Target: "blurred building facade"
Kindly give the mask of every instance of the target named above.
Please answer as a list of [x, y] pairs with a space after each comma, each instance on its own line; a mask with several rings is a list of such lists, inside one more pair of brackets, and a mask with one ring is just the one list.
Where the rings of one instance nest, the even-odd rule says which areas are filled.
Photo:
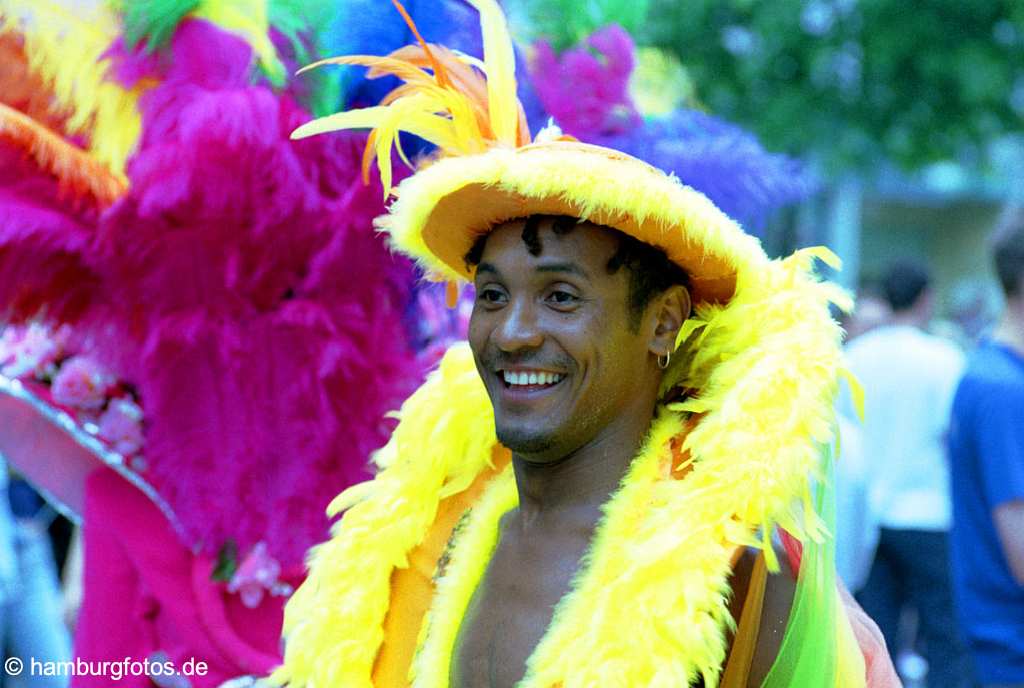
[[880, 167], [873, 171], [824, 181], [818, 194], [795, 210], [776, 219], [764, 239], [771, 254], [783, 255], [800, 246], [823, 244], [835, 251], [844, 261], [843, 270], [830, 276], [851, 290], [870, 289], [892, 258], [917, 255], [934, 268], [937, 293], [937, 315], [940, 325], [956, 325], [971, 342], [992, 322], [1002, 303], [987, 249], [987, 238], [1002, 208], [1008, 203], [1024, 203], [1024, 137], [1006, 137], [993, 144], [984, 164], [948, 162], [935, 164], [909, 174], [894, 167]]

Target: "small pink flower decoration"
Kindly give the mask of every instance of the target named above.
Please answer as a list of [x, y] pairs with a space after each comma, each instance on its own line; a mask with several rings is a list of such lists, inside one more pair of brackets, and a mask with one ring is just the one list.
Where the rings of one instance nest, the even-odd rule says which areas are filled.
[[140, 450], [144, 442], [142, 427], [143, 412], [139, 406], [129, 399], [114, 399], [100, 417], [98, 424], [99, 428], [98, 433], [99, 437], [111, 444], [113, 449], [124, 456], [131, 456]]
[[261, 541], [254, 546], [242, 562], [228, 584], [227, 589], [229, 593], [239, 593], [245, 607], [254, 608], [260, 604], [266, 592], [273, 592], [279, 587], [278, 580], [281, 570], [280, 564], [269, 555], [266, 544]]
[[83, 356], [75, 356], [64, 363], [55, 377], [51, 389], [53, 399], [59, 404], [85, 410], [97, 410], [103, 406], [110, 383], [110, 378], [96, 362]]
[[0, 373], [10, 378], [16, 378], [31, 374], [41, 373], [56, 361], [62, 350], [59, 338], [55, 336], [44, 326], [34, 323], [26, 327], [10, 327], [5, 329], [0, 341]]
[[6, 375], [13, 376], [8, 373], [8, 368], [17, 356], [18, 346], [23, 338], [24, 334], [21, 328], [9, 326], [4, 329], [0, 335], [0, 364], [2, 372]]

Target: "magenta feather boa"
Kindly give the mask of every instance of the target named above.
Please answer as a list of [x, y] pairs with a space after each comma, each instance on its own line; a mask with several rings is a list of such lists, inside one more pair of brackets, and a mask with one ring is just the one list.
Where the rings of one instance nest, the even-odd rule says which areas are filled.
[[[368, 455], [387, 440], [386, 412], [396, 407], [420, 377], [401, 321], [414, 280], [410, 265], [392, 256], [372, 230], [371, 219], [383, 211], [380, 185], [363, 186], [359, 172], [363, 135], [334, 135], [295, 143], [287, 135], [308, 117], [289, 96], [252, 83], [253, 57], [246, 43], [202, 21], [189, 20], [179, 28], [166, 64], [111, 51], [121, 73], [137, 77], [159, 67], [160, 84], [141, 99], [144, 138], [128, 166], [130, 193], [82, 229], [64, 205], [54, 202], [40, 204], [40, 219], [53, 207], [49, 233], [41, 241], [50, 254], [32, 260], [37, 267], [66, 249], [96, 282], [87, 307], [75, 315], [76, 331], [97, 359], [136, 388], [145, 411], [146, 476], [176, 512], [190, 540], [212, 553], [231, 540], [242, 556], [262, 539], [286, 569], [299, 566], [308, 547], [327, 537], [326, 505], [342, 488], [367, 477]], [[8, 215], [16, 205], [0, 202], [0, 247], [18, 240]], [[64, 248], [57, 237], [68, 237], [72, 245]]]
[[56, 180], [38, 168], [24, 153], [0, 143], [0, 280], [0, 319], [22, 319], [44, 310], [53, 317], [65, 320], [76, 318], [84, 311], [97, 284], [97, 278], [85, 264], [82, 253], [93, 238], [97, 212], [86, 204], [69, 204], [61, 193]]

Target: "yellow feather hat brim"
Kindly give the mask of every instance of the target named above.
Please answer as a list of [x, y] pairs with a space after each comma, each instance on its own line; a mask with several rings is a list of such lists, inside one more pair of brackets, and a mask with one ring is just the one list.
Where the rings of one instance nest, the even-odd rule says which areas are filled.
[[680, 183], [678, 179], [626, 154], [607, 148], [560, 139], [517, 148], [495, 147], [485, 153], [440, 159], [401, 183], [388, 215], [378, 219], [378, 226], [389, 233], [394, 247], [417, 260], [430, 273], [441, 279], [472, 279], [472, 270], [463, 259], [477, 238], [502, 222], [537, 214], [568, 215], [616, 229], [661, 249], [689, 274], [695, 302], [725, 303], [733, 296], [738, 272], [762, 267], [768, 260], [757, 239], [747, 234], [704, 195]]

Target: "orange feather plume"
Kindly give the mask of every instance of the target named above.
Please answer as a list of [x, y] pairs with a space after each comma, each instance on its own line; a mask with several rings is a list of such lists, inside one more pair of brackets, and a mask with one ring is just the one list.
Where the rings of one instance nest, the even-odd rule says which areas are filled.
[[399, 0], [392, 0], [392, 3], [396, 8], [414, 35], [431, 65], [438, 83], [442, 87], [449, 85], [444, 66], [435, 59], [426, 42], [423, 38], [413, 20]]
[[101, 208], [109, 205], [127, 191], [127, 185], [103, 164], [78, 147], [22, 112], [0, 102], [0, 140], [24, 151], [33, 158], [39, 167], [56, 177], [63, 192], [75, 198], [92, 198]]

